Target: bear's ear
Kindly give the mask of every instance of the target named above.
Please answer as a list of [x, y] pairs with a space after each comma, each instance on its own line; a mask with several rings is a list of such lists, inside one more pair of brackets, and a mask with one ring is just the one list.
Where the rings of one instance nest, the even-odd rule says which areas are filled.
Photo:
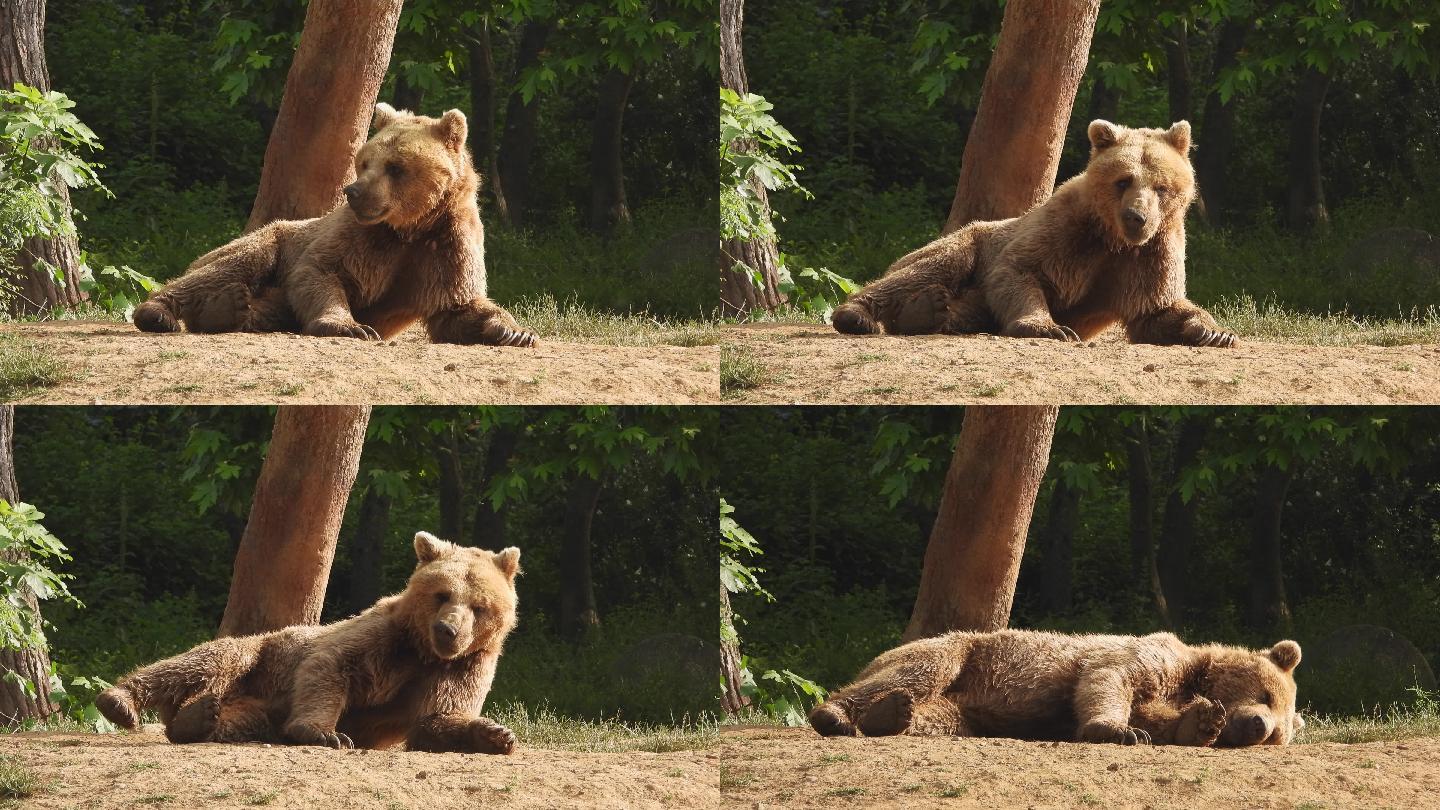
[[1291, 672], [1297, 667], [1301, 660], [1301, 649], [1297, 642], [1290, 640], [1283, 640], [1275, 645], [1268, 653], [1271, 660], [1284, 672]]
[[1191, 145], [1191, 127], [1188, 121], [1181, 121], [1173, 124], [1171, 128], [1164, 135], [1165, 139], [1181, 154], [1187, 154]]
[[466, 117], [459, 109], [451, 109], [442, 116], [435, 126], [437, 135], [451, 151], [460, 152], [466, 140], [468, 130]]
[[376, 132], [380, 131], [401, 117], [402, 113], [394, 108], [388, 103], [381, 102], [376, 105], [371, 129]]
[[1095, 151], [1101, 151], [1118, 143], [1122, 136], [1124, 128], [1110, 122], [1096, 119], [1089, 124], [1087, 131], [1089, 139]]
[[452, 548], [452, 544], [442, 540], [425, 531], [418, 531], [413, 539], [418, 562], [422, 564], [432, 562], [440, 557], [447, 551]]
[[520, 550], [516, 547], [508, 547], [494, 554], [494, 561], [497, 567], [511, 580], [520, 572], [519, 564]]

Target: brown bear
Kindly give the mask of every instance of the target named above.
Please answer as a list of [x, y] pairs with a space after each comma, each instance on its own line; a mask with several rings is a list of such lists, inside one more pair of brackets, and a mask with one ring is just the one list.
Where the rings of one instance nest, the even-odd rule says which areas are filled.
[[1119, 321], [1132, 342], [1233, 347], [1236, 337], [1220, 329], [1209, 314], [1185, 298], [1185, 214], [1195, 195], [1194, 174], [1188, 156], [1191, 134], [1188, 122], [1175, 123], [1169, 130], [1131, 129], [1097, 119], [1087, 128], [1093, 151], [1085, 171], [1058, 187], [1049, 199], [1019, 218], [970, 224], [899, 259], [881, 278], [859, 290], [833, 312], [832, 323], [839, 332], [853, 334], [959, 334], [989, 332], [1015, 337], [1087, 340]]
[[404, 591], [383, 599], [357, 616], [325, 626], [297, 626], [259, 635], [218, 639], [135, 671], [98, 696], [95, 704], [106, 718], [124, 728], [137, 729], [143, 709], [157, 710], [171, 742], [270, 742], [338, 748], [388, 748], [402, 742], [411, 750], [509, 754], [516, 743], [512, 731], [480, 715], [507, 635], [517, 623], [514, 579], [519, 569], [519, 549], [511, 547], [497, 553], [457, 546], [420, 531], [413, 538], [418, 564]]
[[1218, 645], [1188, 646], [1168, 632], [1136, 637], [1006, 630], [993, 633], [954, 632], [905, 644], [878, 657], [851, 684], [830, 694], [810, 715], [810, 723], [821, 735], [944, 735], [1010, 737], [1022, 739], [1237, 747], [1261, 744], [1287, 745], [1303, 724], [1295, 710], [1296, 686], [1292, 675], [1302, 656], [1299, 645], [1287, 639], [1262, 652]]
[[433, 342], [533, 346], [537, 339], [487, 296], [482, 225], [476, 199], [479, 180], [466, 147], [467, 122], [460, 110], [449, 110], [439, 120], [399, 111], [383, 103], [376, 106], [373, 135], [355, 157], [356, 181], [344, 189], [347, 202], [318, 219], [274, 222], [198, 258], [182, 277], [162, 287], [134, 311], [136, 327], [149, 332], [178, 332], [182, 323], [192, 332], [285, 331], [376, 340], [389, 338], [421, 319]]

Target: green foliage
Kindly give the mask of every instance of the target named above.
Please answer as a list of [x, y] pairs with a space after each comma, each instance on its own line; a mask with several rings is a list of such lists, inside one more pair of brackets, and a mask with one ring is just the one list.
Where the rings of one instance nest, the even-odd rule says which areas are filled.
[[46, 516], [30, 504], [21, 502], [13, 504], [0, 499], [0, 649], [13, 650], [35, 647], [45, 647], [47, 643], [42, 624], [33, 613], [29, 601], [32, 597], [41, 601], [60, 600], [81, 604], [70, 592], [65, 581], [71, 577], [54, 570], [59, 565], [72, 559], [65, 545], [39, 522]]
[[[719, 509], [721, 538], [720, 545], [720, 574], [722, 586], [732, 594], [753, 593], [770, 602], [775, 598], [759, 584], [757, 574], [765, 572], [763, 568], [748, 566], [741, 560], [764, 554], [758, 543], [733, 517], [734, 509], [722, 496]], [[734, 630], [722, 623], [721, 631], [722, 639], [733, 638]]]
[[136, 306], [161, 285], [156, 280], [127, 266], [106, 266], [96, 270], [88, 265], [82, 257], [80, 289], [91, 303], [110, 313], [121, 314], [128, 320]]
[[722, 172], [720, 203], [721, 239], [738, 239], [746, 241], [774, 241], [776, 234], [769, 209], [759, 198], [754, 188], [758, 185], [769, 191], [792, 190], [808, 195], [794, 173], [798, 167], [782, 162], [780, 155], [801, 151], [795, 139], [769, 112], [775, 106], [757, 94], [749, 93], [742, 97], [732, 90], [720, 88], [721, 109], [719, 149]]

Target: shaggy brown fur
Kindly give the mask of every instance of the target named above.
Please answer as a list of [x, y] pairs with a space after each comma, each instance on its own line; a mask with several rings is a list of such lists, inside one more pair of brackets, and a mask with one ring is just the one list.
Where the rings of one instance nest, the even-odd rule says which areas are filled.
[[479, 715], [490, 688], [505, 638], [517, 622], [514, 583], [520, 552], [514, 547], [498, 552], [455, 546], [422, 531], [414, 537], [418, 564], [404, 592], [385, 598], [355, 617], [326, 626], [298, 626], [256, 636], [218, 639], [133, 672], [97, 697], [96, 705], [109, 720], [130, 730], [138, 727], [141, 710], [157, 710], [172, 743], [263, 741], [342, 748], [387, 748], [403, 742], [412, 750], [509, 754], [516, 742], [509, 729]]
[[384, 103], [377, 105], [373, 125], [376, 134], [356, 154], [356, 181], [345, 189], [347, 203], [316, 219], [274, 222], [196, 259], [184, 276], [158, 290], [134, 312], [135, 326], [149, 332], [177, 332], [182, 322], [191, 332], [302, 331], [307, 335], [386, 339], [422, 319], [433, 342], [533, 346], [536, 338], [487, 297], [482, 228], [476, 201], [479, 180], [465, 146], [467, 126], [463, 113], [453, 109], [438, 120], [395, 110]]
[[832, 693], [810, 716], [811, 725], [822, 735], [942, 735], [1015, 737], [1020, 739], [1234, 746], [1287, 743], [1303, 724], [1296, 712], [1293, 673], [1302, 653], [1294, 641], [1282, 641], [1264, 652], [1217, 645], [1190, 647], [1168, 632], [1139, 637], [1063, 634], [1009, 630], [992, 633], [956, 632], [905, 644], [874, 659], [851, 684]]
[[1092, 152], [1086, 171], [1061, 185], [1048, 200], [1017, 219], [973, 223], [901, 258], [878, 280], [864, 287], [833, 312], [834, 328], [849, 334], [905, 334], [997, 332], [1012, 337], [1040, 337], [1074, 341], [1089, 339], [1120, 321], [1132, 342], [1232, 347], [1236, 337], [1221, 330], [1207, 312], [1185, 299], [1185, 213], [1195, 196], [1194, 174], [1188, 158], [1190, 126], [1182, 120], [1168, 130], [1128, 129], [1099, 119], [1088, 126]]

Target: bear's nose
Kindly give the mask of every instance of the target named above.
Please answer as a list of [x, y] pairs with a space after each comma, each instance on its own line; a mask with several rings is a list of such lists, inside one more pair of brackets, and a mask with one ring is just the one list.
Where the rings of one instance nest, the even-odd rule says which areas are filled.
[[359, 190], [356, 184], [351, 184], [342, 188], [348, 202], [352, 204], [354, 203], [359, 194]]
[[433, 625], [433, 629], [437, 637], [447, 640], [452, 641], [456, 639], [458, 635], [458, 631], [449, 624], [442, 621], [438, 621]]
[[1123, 215], [1123, 219], [1128, 226], [1139, 227], [1144, 225], [1148, 218], [1142, 213], [1133, 209], [1127, 209]]
[[1252, 739], [1263, 740], [1267, 735], [1266, 723], [1263, 717], [1259, 715], [1255, 715], [1250, 720], [1250, 736]]

